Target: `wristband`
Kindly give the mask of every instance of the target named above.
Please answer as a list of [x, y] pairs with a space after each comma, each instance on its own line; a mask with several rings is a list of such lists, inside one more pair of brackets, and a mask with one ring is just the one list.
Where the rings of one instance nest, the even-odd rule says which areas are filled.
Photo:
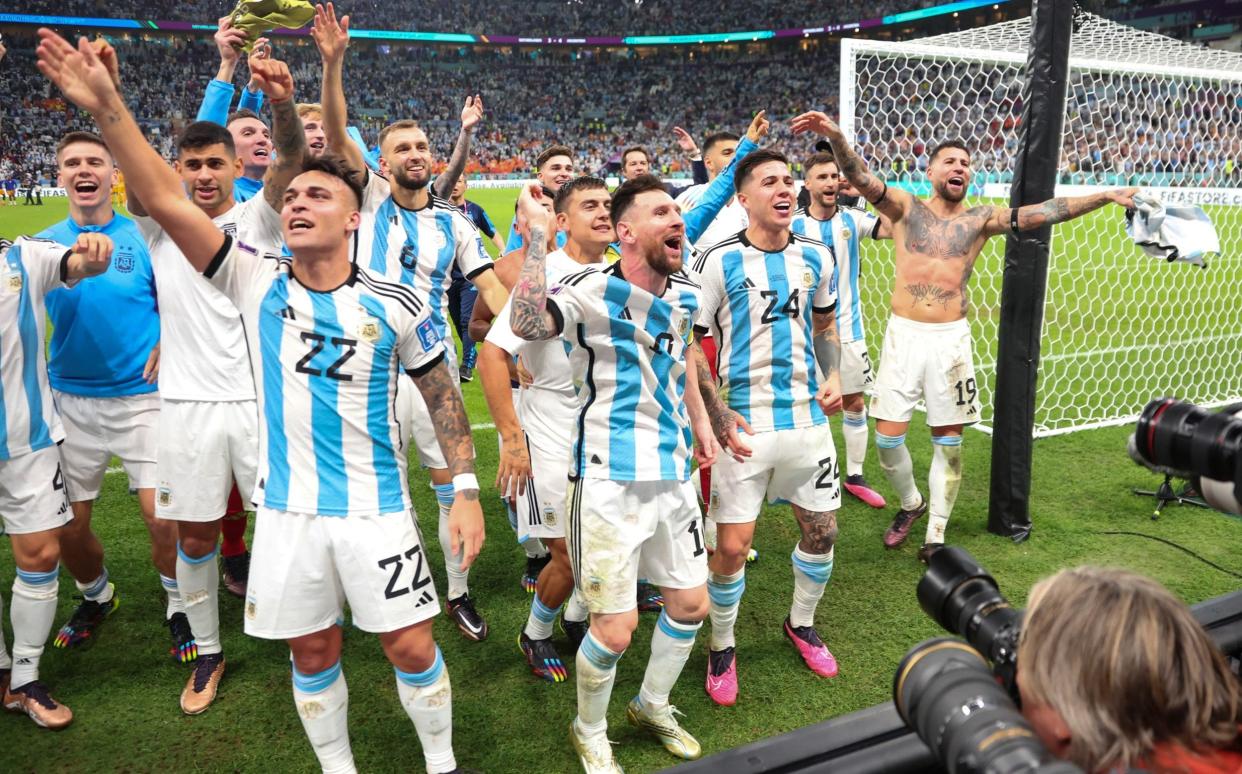
[[454, 476], [452, 482], [455, 492], [460, 492], [466, 490], [470, 490], [479, 491], [479, 485], [475, 474], [471, 473], [462, 473]]

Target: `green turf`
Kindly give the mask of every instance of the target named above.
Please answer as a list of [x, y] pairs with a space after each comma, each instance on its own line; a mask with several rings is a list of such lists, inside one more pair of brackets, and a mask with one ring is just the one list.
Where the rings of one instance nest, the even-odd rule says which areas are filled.
[[[222, 593], [223, 640], [230, 666], [217, 704], [200, 718], [182, 717], [176, 702], [188, 670], [168, 660], [161, 587], [147, 557], [147, 539], [122, 475], [109, 475], [94, 521], [123, 601], [94, 648], [81, 652], [47, 651], [41, 675], [78, 715], [74, 725], [62, 733], [41, 732], [19, 716], [0, 716], [0, 741], [5, 771], [311, 771], [316, 765], [292, 705], [286, 647], [241, 634], [241, 603]], [[910, 545], [891, 553], [880, 546], [889, 515], [846, 500], [841, 512], [836, 570], [820, 609], [820, 630], [842, 664], [840, 677], [825, 681], [809, 675], [779, 632], [792, 589], [788, 556], [798, 533], [786, 508], [766, 508], [756, 538], [761, 560], [748, 571], [748, 584], [737, 626], [742, 700], [731, 710], [713, 706], [703, 693], [704, 643], [702, 636], [672, 697], [709, 754], [886, 700], [897, 661], [912, 644], [939, 633], [919, 608], [913, 592], [921, 570], [914, 556], [921, 525]], [[1159, 522], [1149, 520], [1151, 501], [1130, 495], [1131, 487], [1152, 487], [1157, 479], [1128, 460], [1124, 450], [1128, 428], [1110, 428], [1036, 441], [1032, 540], [1019, 546], [986, 533], [990, 439], [972, 431], [964, 443], [965, 475], [949, 537], [975, 554], [1019, 605], [1033, 581], [1061, 566], [1090, 562], [1125, 566], [1152, 575], [1191, 603], [1235, 590], [1242, 581], [1161, 542], [1134, 535], [1104, 535], [1117, 530], [1170, 540], [1223, 567], [1242, 574], [1242, 522], [1210, 511], [1172, 507]], [[578, 769], [564, 732], [574, 713], [574, 684], [548, 685], [528, 675], [515, 643], [531, 599], [517, 585], [523, 558], [493, 492], [484, 495], [489, 537], [470, 582], [494, 633], [485, 644], [468, 643], [442, 619], [435, 624], [454, 685], [455, 746], [460, 764], [490, 772], [572, 772]], [[343, 666], [351, 688], [350, 729], [360, 771], [421, 771], [421, 749], [395, 694], [393, 675], [373, 636], [348, 631]], [[676, 763], [655, 744], [625, 726], [623, 706], [640, 684], [653, 619], [646, 616], [629, 654], [621, 662], [610, 717], [618, 758], [629, 772], [653, 771]], [[64, 215], [63, 203], [42, 208], [0, 207], [0, 235], [31, 232]], [[435, 542], [435, 502], [422, 472], [414, 472], [411, 487], [426, 539]], [[495, 432], [480, 429], [476, 434], [480, 479], [488, 490], [496, 465]], [[473, 189], [470, 196], [486, 206], [504, 234], [514, 194]], [[930, 446], [917, 424], [909, 442], [919, 479], [925, 479]], [[465, 388], [468, 408], [476, 424], [489, 421], [476, 381]], [[72, 608], [73, 583], [63, 574], [57, 626]], [[0, 548], [0, 590], [13, 580], [8, 544]], [[888, 495], [872, 451], [865, 473]], [[871, 316], [871, 338], [876, 346], [878, 323]], [[979, 342], [980, 361], [989, 344]]]

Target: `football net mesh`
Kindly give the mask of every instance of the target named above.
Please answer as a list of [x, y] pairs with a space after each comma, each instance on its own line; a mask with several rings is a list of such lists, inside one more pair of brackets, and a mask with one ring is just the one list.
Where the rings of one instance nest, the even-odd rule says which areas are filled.
[[[1041, 436], [1132, 421], [1150, 399], [1168, 394], [1203, 405], [1219, 405], [1242, 398], [1242, 146], [1242, 55], [1195, 46], [1081, 13], [1072, 40], [1058, 195], [1076, 195], [1103, 187], [1138, 186], [1156, 191], [1165, 201], [1202, 204], [1218, 230], [1223, 254], [1209, 259], [1207, 270], [1184, 263], [1169, 264], [1144, 255], [1125, 233], [1124, 213], [1114, 205], [1053, 228], [1034, 433]], [[925, 172], [930, 149], [941, 140], [960, 137], [971, 148], [974, 172], [971, 199], [1006, 206], [1020, 132], [1030, 18], [902, 43], [845, 39], [842, 44], [841, 125], [876, 174], [922, 196], [930, 191]], [[970, 315], [983, 416], [980, 428], [990, 432], [1005, 238], [993, 238], [978, 259], [970, 285]], [[873, 354], [878, 352], [892, 288], [892, 245], [864, 241], [860, 286]]]

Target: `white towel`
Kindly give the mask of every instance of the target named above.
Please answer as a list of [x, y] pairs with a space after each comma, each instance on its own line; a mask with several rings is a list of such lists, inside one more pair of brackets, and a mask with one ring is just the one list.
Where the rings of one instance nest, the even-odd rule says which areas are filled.
[[1133, 197], [1136, 209], [1126, 210], [1127, 234], [1149, 255], [1169, 261], [1187, 262], [1206, 268], [1206, 257], [1208, 253], [1220, 254], [1220, 242], [1214, 226], [1202, 208], [1196, 205], [1165, 205], [1152, 191], [1141, 191]]

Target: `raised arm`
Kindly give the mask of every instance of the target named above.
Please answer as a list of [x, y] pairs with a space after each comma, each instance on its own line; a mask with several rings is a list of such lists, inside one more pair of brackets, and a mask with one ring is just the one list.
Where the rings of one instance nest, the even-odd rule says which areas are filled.
[[1068, 221], [1112, 203], [1128, 208], [1134, 207], [1133, 195], [1138, 192], [1137, 188], [1107, 190], [1079, 197], [1058, 197], [1039, 204], [1015, 208], [994, 207], [985, 228], [988, 237], [1011, 231], [1021, 232], [1038, 229], [1044, 226]]
[[706, 189], [695, 206], [683, 214], [687, 240], [692, 244], [699, 239], [722, 209], [734, 196], [734, 173], [740, 160], [757, 148], [768, 132], [770, 124], [766, 117], [766, 111], [760, 110], [755, 114], [745, 136], [739, 144], [729, 164]]
[[550, 216], [540, 203], [544, 196], [539, 183], [528, 183], [520, 195], [518, 204], [520, 213], [528, 224], [529, 240], [524, 261], [511, 297], [511, 325], [516, 335], [527, 340], [537, 340], [553, 338], [560, 334], [560, 325], [547, 308], [546, 255]]
[[286, 64], [281, 61], [252, 55], [250, 65], [253, 80], [270, 101], [273, 116], [272, 137], [277, 155], [265, 174], [263, 193], [266, 202], [276, 211], [281, 210], [284, 193], [290, 182], [299, 174], [306, 149], [305, 135], [301, 121], [296, 113], [293, 79]]
[[312, 36], [320, 52], [323, 65], [321, 104], [326, 138], [330, 149], [345, 158], [350, 167], [360, 174], [366, 174], [367, 168], [361, 150], [350, 140], [347, 129], [347, 107], [343, 83], [343, 62], [349, 39], [349, 15], [343, 16], [338, 23], [333, 4], [329, 2], [326, 7], [317, 4], [312, 31]]
[[229, 15], [218, 19], [218, 28], [213, 38], [220, 56], [220, 65], [214, 79], [208, 83], [196, 120], [201, 121], [210, 121], [221, 125], [225, 124], [235, 90], [232, 83], [240, 56], [239, 49], [246, 39], [245, 32], [232, 26]]
[[[261, 111], [264, 101], [264, 94], [259, 83], [255, 78], [251, 67], [251, 80], [243, 87], [238, 103], [238, 110], [247, 109], [257, 114]], [[260, 37], [255, 42], [248, 59], [248, 64], [256, 59], [264, 59], [271, 58], [271, 48], [270, 41], [264, 37]]]
[[911, 196], [907, 192], [889, 188], [886, 183], [871, 173], [836, 123], [820, 111], [810, 111], [794, 118], [791, 122], [791, 129], [795, 134], [810, 132], [826, 137], [832, 147], [839, 169], [864, 198], [891, 221], [896, 221], [903, 217], [910, 204]]
[[150, 214], [169, 234], [197, 270], [204, 270], [223, 245], [225, 238], [209, 217], [189, 200], [177, 174], [148, 143], [128, 110], [105, 65], [90, 42], [80, 37], [77, 49], [49, 29], [41, 28], [39, 32], [38, 69], [64, 93], [65, 97], [92, 116], [126, 177], [127, 187], [132, 188]]
[[481, 95], [467, 96], [461, 115], [462, 126], [448, 165], [442, 174], [437, 177], [433, 184], [433, 193], [442, 198], [449, 197], [457, 181], [461, 176], [468, 162], [472, 135], [475, 127], [482, 119], [484, 110]]

